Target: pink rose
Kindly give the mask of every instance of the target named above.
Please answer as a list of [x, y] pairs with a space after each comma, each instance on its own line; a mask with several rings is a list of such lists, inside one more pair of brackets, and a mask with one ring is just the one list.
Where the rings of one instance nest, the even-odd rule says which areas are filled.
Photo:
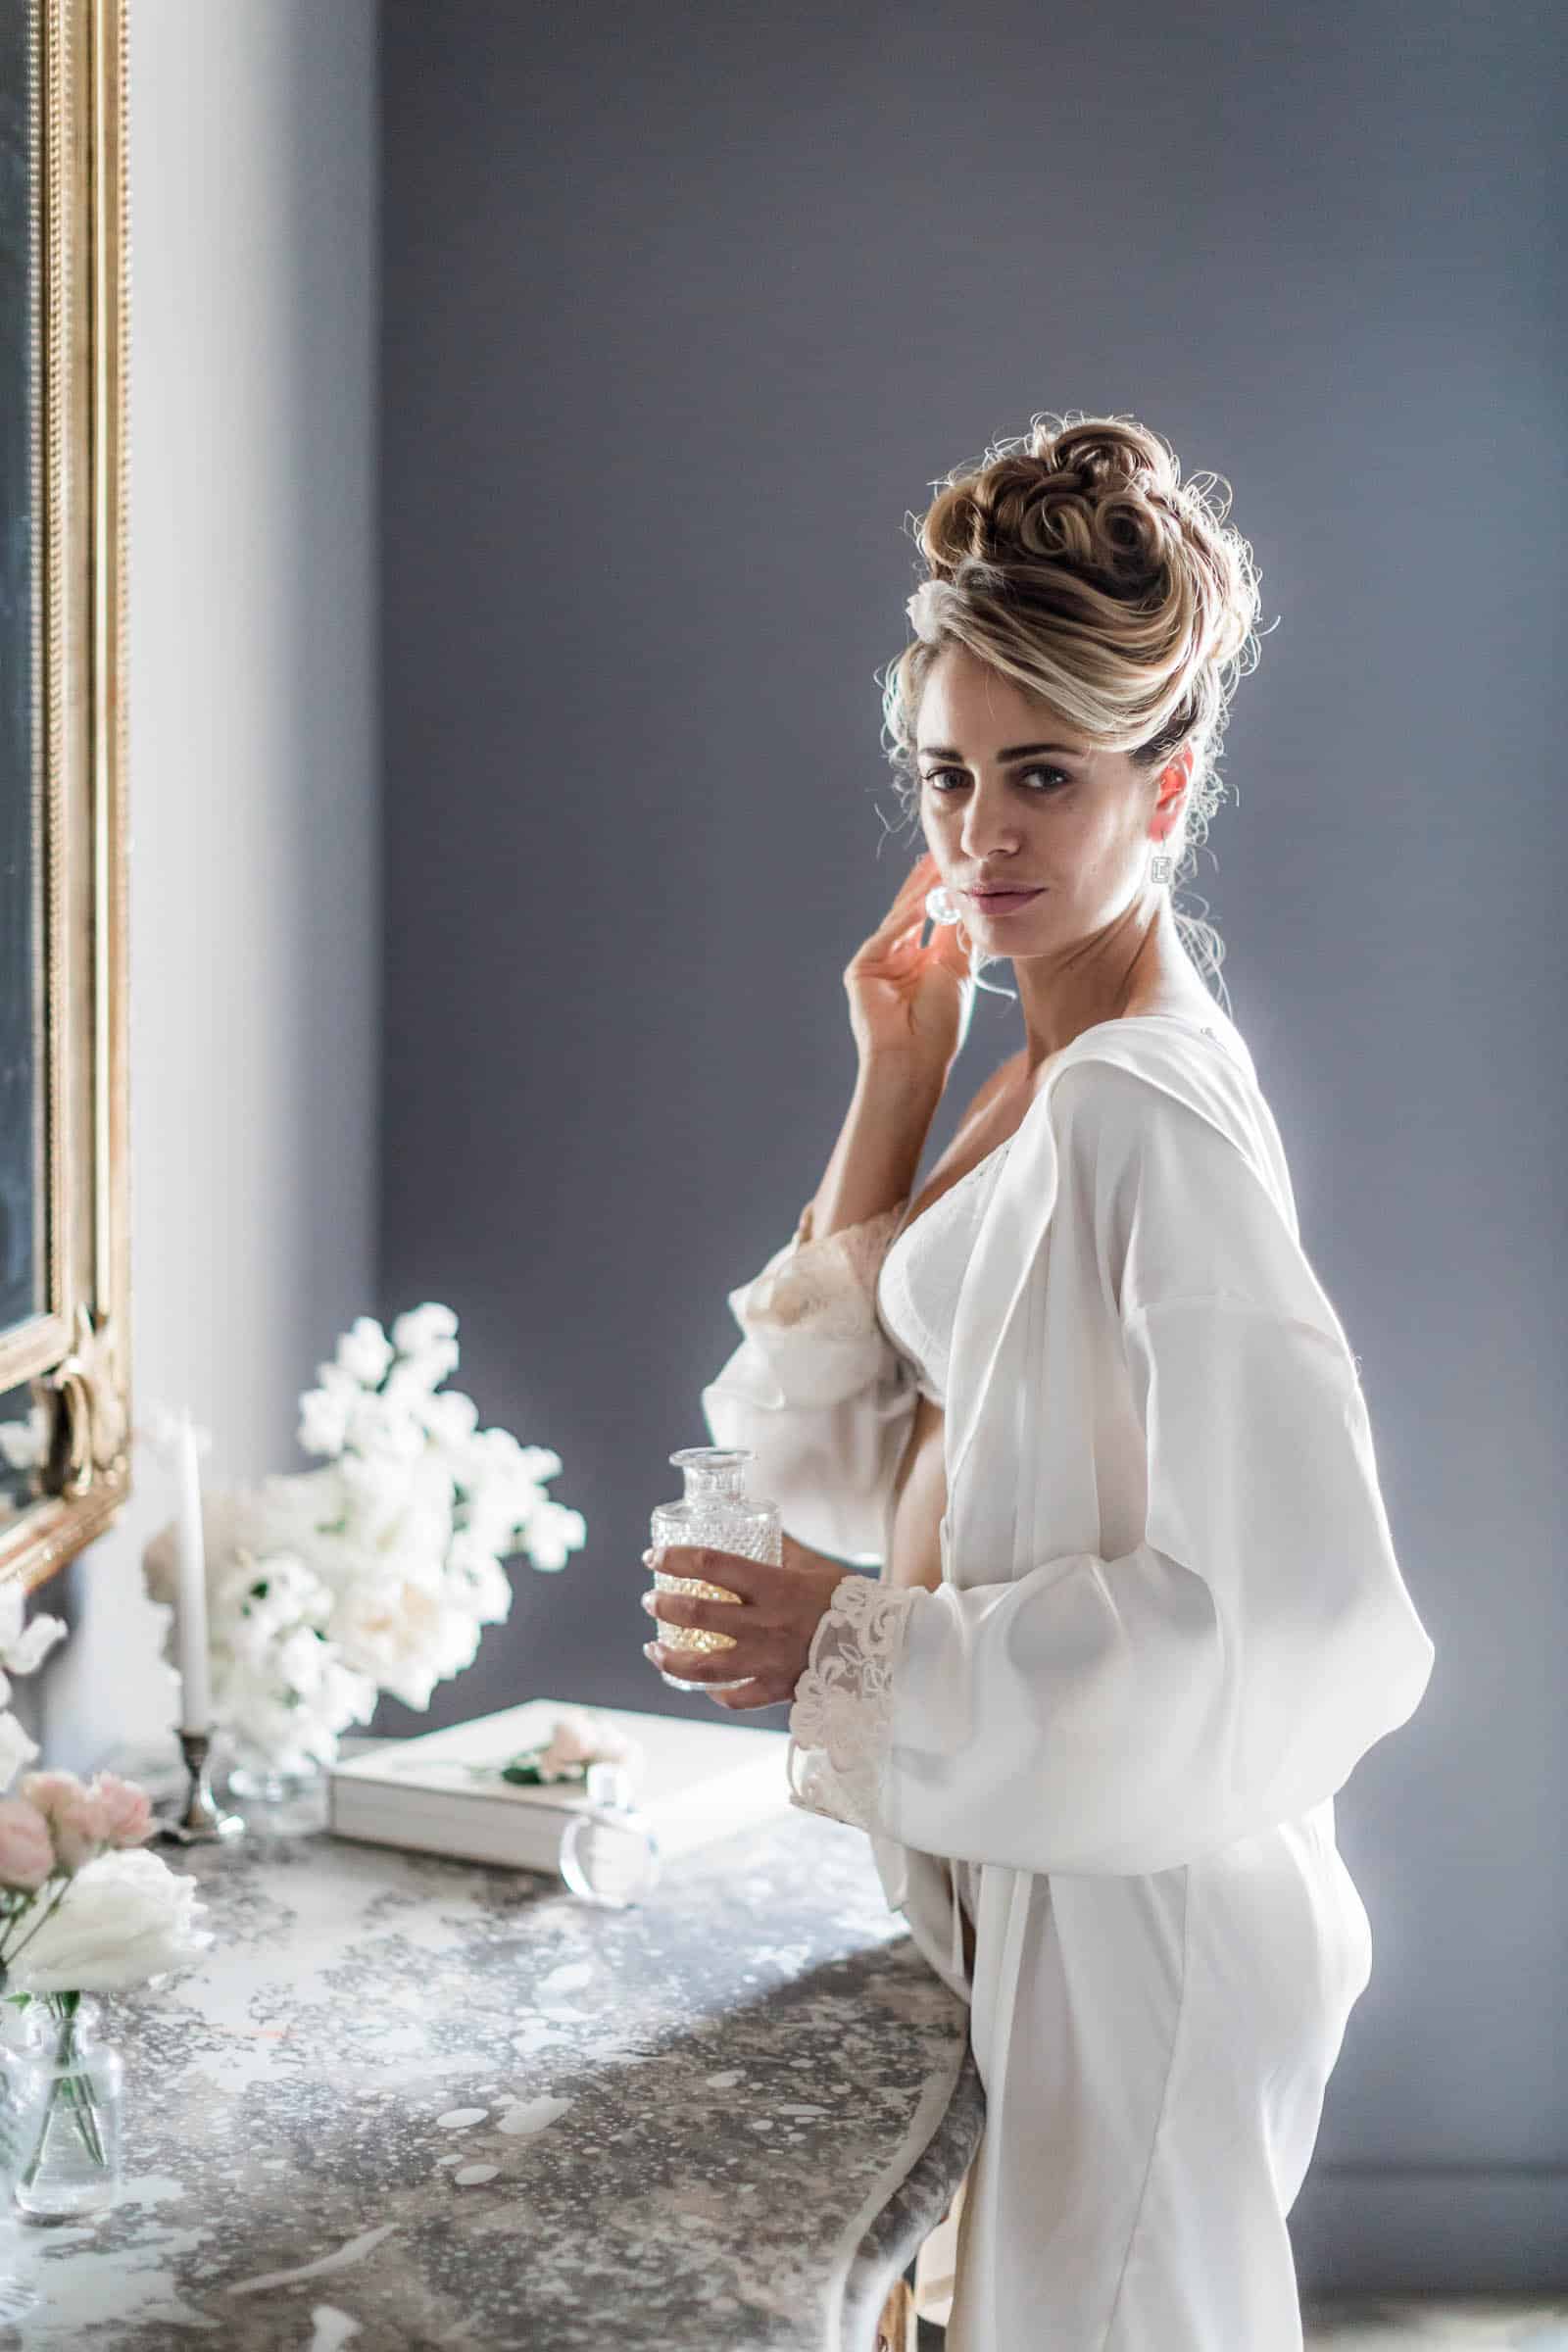
[[19, 1890], [35, 1891], [50, 1875], [56, 1864], [49, 1823], [38, 1808], [19, 1795], [0, 1796], [0, 1885]]
[[111, 1842], [107, 1810], [99, 1795], [69, 1772], [47, 1771], [24, 1775], [17, 1792], [36, 1807], [45, 1818], [53, 1838], [57, 1867], [68, 1876], [73, 1876]]
[[141, 1844], [151, 1833], [153, 1820], [150, 1795], [143, 1787], [106, 1772], [96, 1774], [91, 1788], [102, 1808], [109, 1841], [116, 1848], [128, 1848]]

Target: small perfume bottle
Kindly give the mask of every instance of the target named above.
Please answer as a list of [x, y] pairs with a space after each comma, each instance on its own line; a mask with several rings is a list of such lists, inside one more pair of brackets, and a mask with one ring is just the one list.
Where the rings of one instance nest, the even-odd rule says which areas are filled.
[[[681, 1500], [656, 1507], [651, 1516], [651, 1543], [657, 1550], [668, 1545], [709, 1546], [773, 1565], [783, 1562], [782, 1530], [778, 1509], [769, 1501], [746, 1494], [745, 1467], [753, 1458], [753, 1449], [693, 1446], [673, 1451], [668, 1460], [684, 1472], [685, 1490]], [[657, 1638], [671, 1648], [710, 1653], [733, 1646], [732, 1637], [711, 1630], [680, 1626], [656, 1619]], [[739, 1604], [740, 1594], [702, 1580], [667, 1575], [655, 1565], [655, 1589], [688, 1592]], [[662, 1669], [662, 1679], [674, 1689], [699, 1691], [741, 1687], [738, 1683], [690, 1682]]]
[[625, 1767], [604, 1760], [589, 1764], [586, 1779], [588, 1805], [573, 1815], [563, 1836], [560, 1858], [561, 1874], [568, 1887], [583, 1900], [609, 1907], [630, 1908], [657, 1884], [661, 1869], [657, 1839], [650, 1824], [636, 1807]]

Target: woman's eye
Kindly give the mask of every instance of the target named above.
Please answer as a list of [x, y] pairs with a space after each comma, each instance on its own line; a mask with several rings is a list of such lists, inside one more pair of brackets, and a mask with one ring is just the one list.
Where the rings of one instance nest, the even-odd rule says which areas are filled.
[[[957, 787], [944, 787], [940, 780], [944, 777], [956, 777], [962, 782], [968, 782], [967, 770], [955, 768], [928, 771], [924, 780], [938, 792], [939, 797], [951, 797], [951, 792]], [[1044, 789], [1053, 790], [1071, 781], [1067, 773], [1054, 767], [1041, 765], [1018, 770], [1020, 777], [1037, 776], [1053, 779]]]

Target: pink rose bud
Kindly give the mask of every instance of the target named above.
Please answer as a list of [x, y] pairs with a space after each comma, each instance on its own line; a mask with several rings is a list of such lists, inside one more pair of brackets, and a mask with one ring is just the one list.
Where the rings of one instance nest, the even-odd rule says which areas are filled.
[[75, 1776], [67, 1772], [46, 1771], [25, 1774], [19, 1785], [19, 1794], [43, 1813], [53, 1838], [57, 1868], [72, 1877], [109, 1843], [106, 1810], [98, 1796]]
[[96, 1774], [91, 1789], [101, 1807], [109, 1840], [116, 1848], [128, 1848], [142, 1843], [152, 1832], [153, 1818], [149, 1792], [139, 1785], [106, 1772]]
[[0, 1796], [0, 1884], [12, 1889], [35, 1891], [55, 1868], [55, 1857], [49, 1823], [39, 1809], [19, 1795]]

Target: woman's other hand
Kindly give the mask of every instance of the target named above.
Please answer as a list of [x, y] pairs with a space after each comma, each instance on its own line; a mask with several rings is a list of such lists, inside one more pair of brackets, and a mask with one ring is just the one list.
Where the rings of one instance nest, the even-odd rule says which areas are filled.
[[967, 1034], [976, 993], [966, 951], [958, 942], [956, 925], [934, 926], [931, 941], [922, 946], [926, 895], [942, 880], [933, 856], [926, 852], [904, 882], [884, 921], [856, 954], [843, 973], [851, 1020], [861, 1066], [896, 1064], [907, 1068], [939, 1094]]
[[716, 1585], [739, 1595], [738, 1603], [658, 1589], [642, 1594], [643, 1607], [665, 1624], [728, 1635], [735, 1646], [708, 1652], [671, 1644], [644, 1644], [653, 1665], [701, 1685], [737, 1683], [736, 1690], [711, 1689], [707, 1694], [726, 1709], [744, 1711], [790, 1701], [808, 1662], [811, 1641], [838, 1584], [855, 1571], [785, 1535], [783, 1564], [775, 1565], [711, 1547], [668, 1545], [644, 1553], [644, 1563], [664, 1573]]

